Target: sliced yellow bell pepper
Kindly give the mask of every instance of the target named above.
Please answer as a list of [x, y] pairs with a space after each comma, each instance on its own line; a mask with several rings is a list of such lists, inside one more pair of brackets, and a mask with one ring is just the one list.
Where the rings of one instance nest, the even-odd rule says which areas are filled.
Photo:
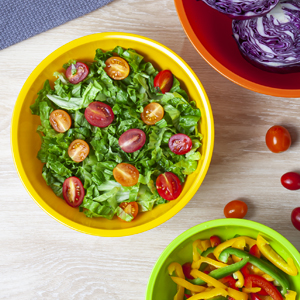
[[263, 274], [262, 277], [266, 279], [268, 281], [274, 281], [274, 277], [273, 279], [270, 275], [266, 274]]
[[[245, 243], [249, 245], [250, 248], [257, 243], [256, 242], [254, 239], [248, 237], [242, 236], [240, 237], [234, 238], [226, 241], [218, 245], [213, 252], [216, 258], [218, 259], [221, 252], [225, 249], [232, 246], [233, 244], [238, 245], [240, 245], [245, 242]], [[237, 246], [236, 247], [237, 249]]]
[[197, 249], [198, 247], [202, 253], [203, 252], [208, 249], [211, 245], [210, 240], [198, 240], [200, 239], [193, 241], [193, 261], [196, 261], [200, 259], [200, 255]]
[[[198, 261], [194, 261], [192, 264], [192, 269], [199, 269], [202, 263], [206, 263], [215, 267], [216, 268], [220, 268], [228, 266], [229, 265], [215, 260], [208, 257], [204, 257], [200, 256], [200, 258]], [[240, 288], [242, 288], [244, 284], [244, 278], [241, 272], [239, 271], [238, 271], [234, 273], [238, 279], [237, 283], [236, 281], [236, 286]]]
[[287, 258], [287, 262], [279, 255], [275, 252], [266, 240], [259, 234], [258, 233], [257, 240], [257, 245], [262, 254], [271, 262], [276, 266], [287, 274], [292, 276], [296, 276], [298, 273], [297, 269], [292, 258]]
[[265, 274], [264, 272], [257, 267], [251, 264], [250, 269], [251, 270], [253, 274], [261, 276]]
[[217, 288], [223, 289], [228, 292], [228, 295], [236, 300], [246, 300], [248, 299], [248, 295], [244, 293], [228, 287], [224, 284], [208, 275], [202, 272], [195, 269], [193, 269], [190, 274], [195, 278], [199, 278], [206, 282], [206, 283], [211, 285]]
[[176, 284], [181, 286], [191, 291], [198, 292], [198, 293], [203, 292], [206, 288], [202, 286], [196, 285], [193, 284], [189, 282], [184, 279], [177, 277], [171, 277], [171, 278]]
[[[232, 247], [235, 248], [242, 250], [244, 250], [245, 246], [246, 248], [246, 243], [245, 239], [241, 240], [238, 240], [234, 243], [233, 243]], [[242, 260], [242, 258], [240, 258], [234, 255], [232, 255], [232, 258], [234, 262], [238, 262]]]
[[228, 294], [229, 293], [225, 290], [221, 288], [214, 288], [209, 291], [200, 293], [193, 296], [188, 299], [191, 300], [208, 299], [218, 296], [222, 296], [226, 297]]
[[[169, 275], [172, 275], [175, 270], [175, 272], [176, 276], [182, 279], [185, 279], [184, 273], [183, 272], [182, 267], [179, 263], [175, 262], [172, 262], [168, 267], [168, 271]], [[174, 300], [183, 300], [184, 296], [184, 287], [181, 286], [177, 284], [177, 292], [175, 296], [174, 295]]]
[[257, 293], [261, 291], [261, 288], [259, 287], [253, 287], [251, 288], [244, 288], [241, 290], [245, 293], [249, 293], [247, 294], [252, 293]]
[[286, 295], [285, 293], [285, 299], [288, 300], [295, 300], [297, 295], [297, 292], [290, 290], [289, 289]]

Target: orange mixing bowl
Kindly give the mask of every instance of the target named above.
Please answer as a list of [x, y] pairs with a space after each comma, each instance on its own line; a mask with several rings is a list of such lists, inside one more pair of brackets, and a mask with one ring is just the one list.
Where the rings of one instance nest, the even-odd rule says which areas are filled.
[[208, 63], [222, 75], [241, 86], [254, 91], [264, 94], [281, 97], [300, 97], [300, 73], [282, 74], [277, 74], [264, 71], [252, 65], [243, 58], [233, 37], [231, 25], [232, 19], [210, 7], [200, 0], [175, 0], [175, 4], [179, 18], [188, 38], [199, 53]]

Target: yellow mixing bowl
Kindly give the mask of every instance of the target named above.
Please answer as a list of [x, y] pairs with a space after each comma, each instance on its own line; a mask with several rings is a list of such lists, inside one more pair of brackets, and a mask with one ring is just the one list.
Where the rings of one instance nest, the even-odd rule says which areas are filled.
[[[56, 220], [73, 229], [89, 234], [103, 236], [122, 236], [136, 234], [153, 228], [168, 220], [182, 209], [194, 195], [200, 186], [207, 172], [212, 157], [214, 138], [214, 128], [212, 112], [208, 98], [202, 85], [192, 69], [175, 53], [163, 45], [145, 37], [124, 33], [99, 33], [77, 39], [57, 49], [39, 64], [27, 79], [17, 99], [12, 119], [11, 136], [12, 153], [17, 171], [27, 191], [40, 207]], [[112, 220], [101, 218], [89, 219], [76, 208], [69, 207], [65, 201], [57, 197], [42, 177], [42, 169], [43, 165], [36, 157], [41, 145], [41, 141], [36, 131], [40, 121], [39, 117], [31, 114], [29, 107], [37, 97], [37, 93], [42, 87], [46, 79], [50, 79], [52, 86], [54, 81], [53, 72], [63, 70], [62, 65], [72, 59], [83, 61], [93, 61], [96, 49], [100, 48], [105, 51], [113, 49], [117, 45], [126, 48], [132, 48], [145, 57], [145, 61], [150, 61], [159, 70], [168, 69], [178, 78], [183, 88], [196, 103], [202, 114], [199, 129], [203, 136], [203, 144], [200, 150], [202, 157], [195, 172], [187, 178], [182, 193], [178, 199], [157, 207], [151, 211], [139, 214], [135, 220], [129, 223], [121, 222], [116, 218]]]

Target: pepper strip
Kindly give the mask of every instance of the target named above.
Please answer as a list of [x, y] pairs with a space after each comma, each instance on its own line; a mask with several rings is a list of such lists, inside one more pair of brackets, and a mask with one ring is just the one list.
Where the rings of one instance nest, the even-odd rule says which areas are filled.
[[181, 286], [188, 290], [193, 291], [199, 293], [205, 291], [206, 288], [202, 286], [194, 285], [193, 284], [189, 282], [184, 279], [177, 277], [171, 277], [171, 278], [176, 284]]
[[189, 298], [189, 300], [209, 299], [218, 296], [222, 296], [226, 297], [228, 294], [229, 293], [225, 290], [220, 288], [215, 288], [207, 292], [203, 292], [195, 295]]
[[[199, 278], [206, 282], [208, 284], [210, 284], [215, 287], [218, 288], [222, 289], [227, 290], [229, 296], [235, 299], [236, 300], [246, 300], [248, 299], [248, 295], [244, 293], [233, 289], [228, 287], [222, 283], [211, 276], [204, 273], [195, 269], [194, 269], [191, 271], [191, 275], [195, 278]], [[202, 299], [200, 298], [194, 298], [197, 299]]]
[[220, 260], [225, 263], [226, 263], [230, 255], [235, 255], [241, 258], [244, 258], [249, 257], [249, 262], [257, 267], [265, 273], [269, 275], [273, 278], [278, 281], [278, 282], [282, 288], [282, 294], [285, 295], [289, 287], [289, 284], [286, 278], [280, 275], [280, 273], [277, 273], [276, 267], [270, 265], [261, 259], [257, 258], [258, 257], [253, 256], [246, 252], [238, 249], [232, 248], [225, 248], [227, 249], [223, 250], [219, 256], [219, 260]]
[[253, 239], [248, 237], [242, 236], [241, 237], [237, 237], [226, 241], [217, 246], [214, 251], [214, 254], [217, 259], [219, 259], [219, 256], [222, 251], [227, 248], [232, 246], [234, 244], [238, 242], [244, 243], [243, 242], [243, 241], [250, 246], [250, 248], [255, 244], [257, 243], [256, 240]]
[[287, 294], [285, 294], [285, 299], [288, 300], [295, 300], [297, 295], [297, 292], [290, 290], [289, 291], [288, 289]]
[[207, 250], [207, 249], [211, 247], [211, 245], [210, 240], [198, 240], [200, 239], [193, 241], [193, 261], [196, 261], [200, 259], [200, 255], [197, 249], [198, 247], [202, 253], [203, 252]]
[[[200, 258], [198, 261], [194, 261], [192, 264], [192, 268], [195, 269], [199, 269], [202, 263], [207, 263], [219, 269], [219, 268], [223, 268], [228, 266], [227, 264], [217, 261], [208, 257], [206, 257], [200, 256]], [[241, 265], [234, 265], [236, 264], [230, 266], [235, 266], [236, 271], [234, 271], [230, 274], [234, 273], [238, 279], [237, 283], [236, 281], [236, 286], [242, 288], [244, 284], [244, 278], [239, 269], [236, 269]], [[209, 274], [213, 277], [216, 278], [212, 275], [214, 274], [213, 271]], [[221, 279], [219, 278], [217, 278], [217, 279]]]
[[[182, 267], [179, 263], [175, 262], [172, 262], [168, 267], [168, 271], [169, 275], [172, 275], [175, 270], [175, 272], [176, 276], [180, 278], [185, 279], [184, 273], [183, 272]], [[183, 300], [184, 296], [184, 287], [177, 285], [177, 292], [175, 296], [174, 295], [174, 300]]]
[[276, 266], [287, 274], [292, 276], [296, 276], [298, 273], [297, 269], [292, 258], [291, 257], [287, 258], [287, 262], [278, 254], [274, 251], [267, 241], [259, 234], [258, 233], [257, 240], [257, 245], [262, 254], [271, 262]]
[[259, 287], [252, 287], [250, 288], [244, 288], [241, 290], [245, 293], [249, 293], [247, 294], [252, 293], [257, 293], [261, 291], [261, 288]]
[[[249, 260], [250, 259], [246, 257], [244, 258], [240, 262], [229, 265], [225, 265], [224, 263], [225, 266], [218, 269], [214, 270], [209, 274], [211, 278], [217, 279], [217, 280], [232, 274], [238, 271], [244, 267], [246, 265]], [[199, 279], [195, 279], [194, 278], [193, 283], [198, 285], [202, 285], [206, 283], [204, 280]], [[221, 262], [218, 262], [214, 261], [214, 262], [219, 263]], [[192, 274], [191, 275], [194, 277]], [[240, 284], [242, 283], [241, 281]]]
[[[245, 239], [241, 240], [237, 240], [237, 241], [233, 243], [232, 247], [235, 248], [242, 250], [244, 250], [245, 246], [246, 248], [246, 243]], [[233, 254], [232, 258], [234, 262], [237, 262], [241, 260], [242, 259], [238, 257], [234, 255]]]

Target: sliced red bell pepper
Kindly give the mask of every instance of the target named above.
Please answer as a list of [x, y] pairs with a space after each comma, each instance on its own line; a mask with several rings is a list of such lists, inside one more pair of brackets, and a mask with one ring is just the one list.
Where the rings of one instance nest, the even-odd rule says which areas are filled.
[[251, 299], [252, 300], [261, 300], [261, 298], [255, 293], [250, 293]]
[[236, 284], [236, 280], [231, 276], [227, 276], [223, 278], [220, 281], [225, 284], [228, 284], [229, 287], [234, 289], [236, 290], [240, 290], [234, 285]]
[[185, 294], [185, 296], [187, 299], [191, 297], [191, 295]]
[[187, 279], [192, 279], [190, 280], [194, 279], [194, 277], [190, 275], [191, 269], [192, 271], [191, 264], [192, 263], [188, 262], [182, 265], [182, 269], [184, 274]]
[[257, 244], [253, 245], [250, 249], [249, 253], [254, 256], [258, 258], [262, 257], [261, 256], [260, 250], [259, 249], [257, 245], [255, 245]]
[[245, 287], [250, 288], [256, 285], [259, 287], [260, 287], [265, 290], [268, 294], [270, 296], [275, 300], [283, 300], [283, 298], [279, 291], [277, 289], [273, 284], [269, 282], [264, 278], [258, 275], [254, 275], [252, 274], [245, 277]]

